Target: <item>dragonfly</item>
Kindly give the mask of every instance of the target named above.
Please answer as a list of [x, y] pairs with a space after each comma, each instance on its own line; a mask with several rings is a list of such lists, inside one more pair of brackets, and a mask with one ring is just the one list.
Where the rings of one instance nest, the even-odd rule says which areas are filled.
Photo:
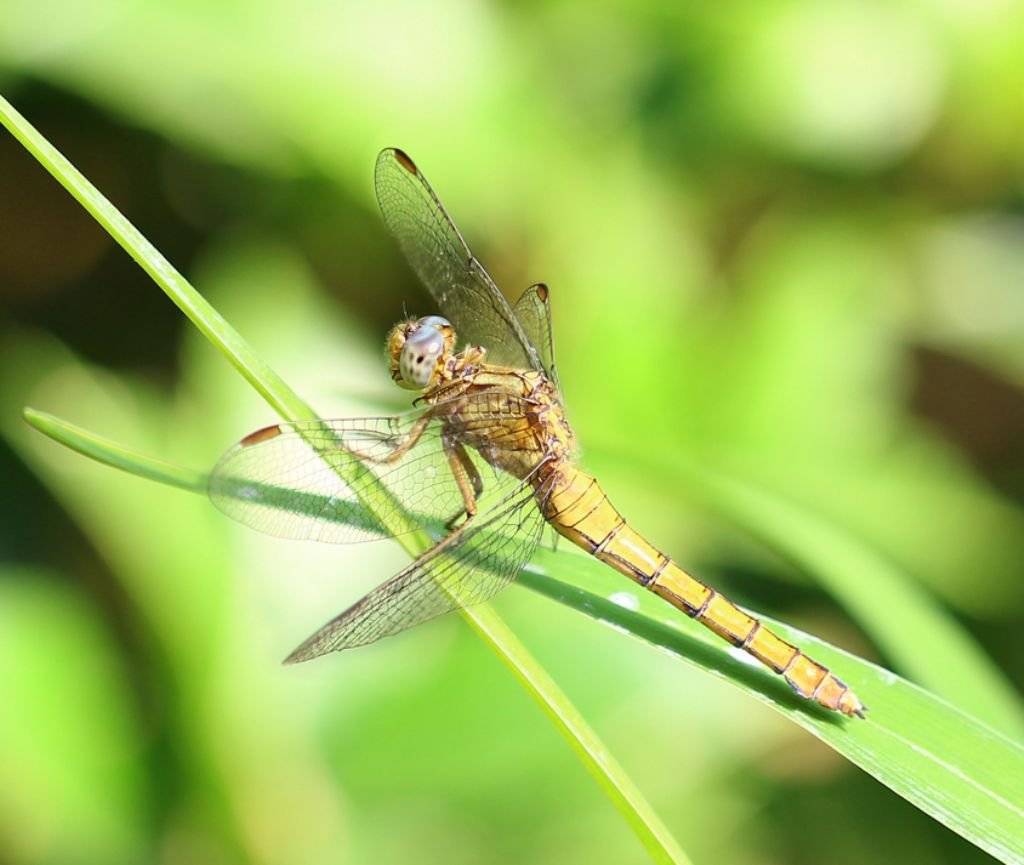
[[547, 526], [780, 675], [802, 697], [847, 716], [864, 717], [865, 706], [839, 678], [712, 587], [694, 577], [646, 539], [615, 508], [597, 480], [580, 468], [577, 441], [565, 415], [554, 358], [548, 287], [533, 284], [511, 305], [481, 264], [420, 169], [404, 151], [391, 147], [378, 154], [374, 186], [382, 214], [402, 253], [436, 303], [440, 314], [402, 320], [389, 333], [385, 352], [393, 381], [416, 394], [412, 410], [401, 415], [278, 423], [251, 433], [224, 454], [209, 475], [208, 494], [219, 510], [249, 527], [280, 537], [346, 543], [398, 536], [405, 532], [426, 531], [433, 543], [413, 562], [315, 632], [285, 660], [297, 662], [376, 641], [460, 607], [484, 602], [512, 582], [533, 555]]

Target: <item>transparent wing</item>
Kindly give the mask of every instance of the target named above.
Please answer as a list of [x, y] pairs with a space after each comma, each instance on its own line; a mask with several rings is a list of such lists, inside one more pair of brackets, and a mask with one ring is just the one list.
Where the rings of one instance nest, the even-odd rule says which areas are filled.
[[376, 194], [384, 219], [410, 265], [439, 305], [441, 313], [451, 321], [461, 341], [487, 348], [490, 362], [525, 369], [544, 369], [540, 359], [509, 304], [486, 271], [472, 253], [455, 224], [421, 172], [403, 151], [390, 148], [382, 151], [377, 159], [375, 175]]
[[513, 307], [513, 311], [527, 337], [535, 349], [539, 359], [549, 379], [560, 389], [555, 366], [549, 300], [550, 291], [544, 283], [537, 283], [526, 289]]
[[[444, 450], [443, 438], [455, 443], [474, 442], [495, 461], [502, 446], [516, 446], [509, 426], [522, 422], [531, 403], [519, 397], [492, 392], [471, 395], [397, 416], [376, 417], [277, 424], [255, 432], [227, 451], [210, 473], [207, 490], [212, 501], [223, 513], [256, 530], [280, 537], [346, 543], [395, 536], [391, 527], [408, 515], [437, 536], [464, 511], [464, 502]], [[520, 481], [494, 469], [475, 449], [466, 448], [482, 480], [481, 511]]]
[[522, 481], [487, 513], [480, 513], [465, 530], [443, 539], [404, 570], [365, 596], [354, 605], [318, 630], [286, 659], [286, 663], [305, 661], [327, 653], [367, 644], [399, 632], [457, 608], [480, 603], [490, 598], [512, 581], [532, 555], [539, 542], [544, 524], [542, 515], [534, 500], [534, 490], [528, 481]]

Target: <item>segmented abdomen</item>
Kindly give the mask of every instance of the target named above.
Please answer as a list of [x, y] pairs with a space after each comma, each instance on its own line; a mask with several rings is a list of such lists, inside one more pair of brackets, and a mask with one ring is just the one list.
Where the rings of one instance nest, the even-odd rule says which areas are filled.
[[797, 693], [829, 709], [862, 717], [865, 707], [848, 687], [826, 668], [774, 633], [758, 619], [742, 611], [721, 594], [690, 575], [631, 528], [612, 505], [596, 480], [582, 472], [562, 465], [543, 490], [541, 504], [545, 517], [560, 534], [701, 623], [730, 643], [744, 650], [775, 672], [782, 675]]

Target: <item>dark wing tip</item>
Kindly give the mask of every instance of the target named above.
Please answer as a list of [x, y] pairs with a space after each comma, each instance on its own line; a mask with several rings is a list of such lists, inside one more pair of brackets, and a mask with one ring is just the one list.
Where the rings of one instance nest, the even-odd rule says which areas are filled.
[[393, 148], [392, 151], [394, 154], [396, 161], [407, 171], [414, 176], [418, 176], [419, 172], [415, 164], [409, 156], [402, 150], [398, 148]]
[[276, 437], [282, 433], [280, 425], [275, 424], [258, 430], [244, 437], [239, 443], [241, 447], [248, 447]]
[[549, 287], [544, 283], [537, 283], [534, 288], [539, 299], [543, 302], [547, 302], [549, 295]]

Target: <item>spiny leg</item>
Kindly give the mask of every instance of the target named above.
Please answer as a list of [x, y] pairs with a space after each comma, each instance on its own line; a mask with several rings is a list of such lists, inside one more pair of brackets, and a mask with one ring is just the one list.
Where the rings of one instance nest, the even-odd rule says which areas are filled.
[[[466, 519], [459, 527], [459, 531], [466, 526], [477, 512], [477, 500], [483, 493], [483, 481], [476, 466], [469, 456], [464, 446], [446, 433], [442, 437], [442, 446], [463, 501], [463, 508], [455, 513], [445, 524], [446, 532], [450, 533], [454, 530], [459, 519], [465, 514]], [[427, 413], [417, 420], [414, 425], [399, 443], [393, 446], [386, 456], [379, 456], [362, 452], [353, 448], [347, 448], [349, 453], [361, 460], [378, 465], [391, 465], [398, 462], [419, 442], [427, 428], [434, 419], [431, 414]]]
[[467, 519], [461, 524], [465, 526], [477, 512], [477, 499], [483, 494], [483, 482], [478, 470], [463, 445], [446, 435], [442, 439], [442, 444], [454, 478], [463, 500], [463, 509], [455, 513], [446, 523], [446, 529], [451, 532], [464, 514]]
[[383, 457], [366, 453], [350, 447], [346, 447], [347, 451], [357, 458], [366, 462], [381, 465], [392, 465], [398, 461], [416, 445], [433, 419], [432, 415], [428, 413], [419, 418], [403, 439], [390, 450], [387, 455]]

